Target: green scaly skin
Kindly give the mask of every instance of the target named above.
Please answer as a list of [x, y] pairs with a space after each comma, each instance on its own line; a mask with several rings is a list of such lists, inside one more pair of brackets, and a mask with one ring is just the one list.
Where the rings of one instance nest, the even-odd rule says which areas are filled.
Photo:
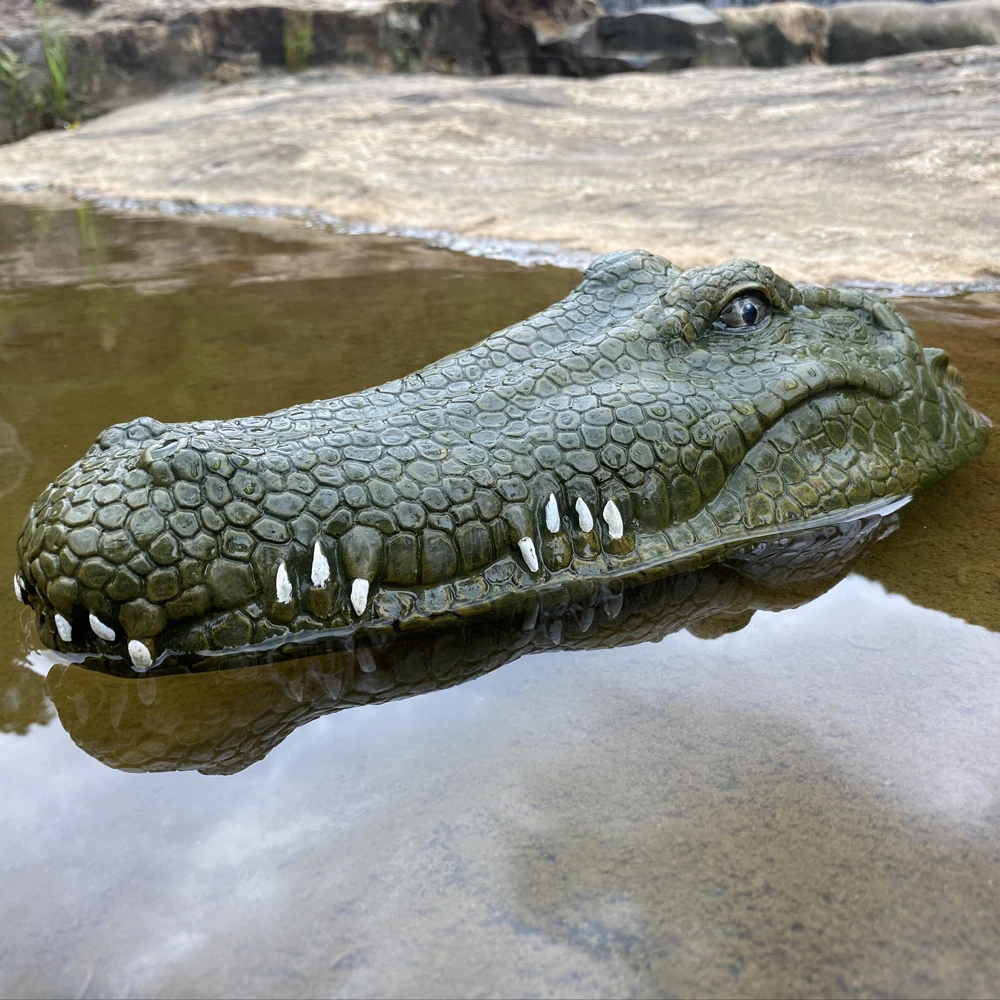
[[[229, 650], [328, 632], [417, 628], [475, 614], [564, 604], [719, 560], [742, 548], [799, 528], [853, 517], [921, 489], [983, 451], [989, 422], [969, 406], [944, 352], [923, 349], [910, 326], [889, 303], [861, 291], [792, 286], [758, 263], [739, 261], [681, 272], [657, 256], [633, 250], [599, 257], [572, 294], [543, 312], [403, 379], [355, 394], [250, 418], [165, 425], [148, 417], [112, 427], [33, 504], [18, 542], [19, 590], [35, 611], [41, 640], [57, 650], [137, 660], [141, 670], [174, 653]], [[731, 330], [716, 323], [733, 297], [750, 293], [767, 298], [773, 314], [760, 328]]]

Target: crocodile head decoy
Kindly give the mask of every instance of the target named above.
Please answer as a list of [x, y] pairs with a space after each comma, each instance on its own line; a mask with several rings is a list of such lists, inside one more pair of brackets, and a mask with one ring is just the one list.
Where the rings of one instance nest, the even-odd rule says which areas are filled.
[[862, 291], [791, 285], [760, 264], [743, 260], [680, 272], [661, 257], [634, 250], [598, 257], [574, 291], [551, 308], [404, 378], [369, 390], [259, 416], [166, 425], [148, 417], [112, 427], [32, 505], [19, 540], [15, 591], [33, 608], [42, 642], [63, 652], [118, 659], [141, 672], [177, 654], [272, 646], [315, 634], [422, 628], [492, 610], [504, 613], [536, 603], [568, 603], [706, 564], [781, 534], [864, 515], [899, 502], [977, 455], [987, 443], [988, 421], [969, 406], [946, 353], [922, 348], [913, 330], [889, 303]]

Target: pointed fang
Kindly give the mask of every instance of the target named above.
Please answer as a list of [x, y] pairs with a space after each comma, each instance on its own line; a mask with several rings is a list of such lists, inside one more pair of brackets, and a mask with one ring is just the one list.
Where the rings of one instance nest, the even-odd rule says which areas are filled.
[[594, 524], [592, 514], [587, 504], [583, 499], [578, 497], [575, 506], [579, 520], [579, 524], [581, 531], [587, 533], [593, 530]]
[[320, 588], [324, 587], [329, 583], [330, 577], [330, 567], [328, 559], [322, 549], [318, 540], [314, 543], [313, 557], [311, 571], [311, 581], [314, 587]]
[[557, 533], [560, 527], [560, 517], [558, 505], [554, 493], [550, 493], [549, 497], [545, 506], [545, 520], [548, 531], [553, 534]]
[[116, 638], [114, 630], [108, 626], [93, 614], [89, 614], [89, 623], [94, 633], [100, 638], [110, 642]]
[[68, 643], [72, 641], [72, 627], [69, 621], [58, 612], [55, 616], [55, 623], [56, 629], [60, 637], [63, 641]]
[[13, 579], [14, 593], [19, 602], [26, 603], [25, 599], [24, 592], [19, 574], [15, 573]]
[[368, 580], [363, 578], [355, 578], [352, 584], [351, 595], [351, 603], [356, 614], [360, 617], [365, 611], [368, 601], [369, 589], [370, 585]]
[[609, 500], [603, 510], [603, 517], [608, 527], [610, 538], [615, 540], [621, 538], [624, 532], [624, 528], [621, 514], [617, 506], [613, 500]]
[[283, 561], [279, 563], [275, 581], [277, 601], [282, 604], [290, 604], [292, 597], [292, 588], [285, 563]]
[[539, 567], [536, 550], [533, 540], [526, 536], [520, 539], [517, 543], [522, 556], [529, 570], [534, 573], [538, 571]]
[[152, 656], [150, 651], [144, 643], [136, 639], [128, 641], [127, 650], [133, 667], [136, 672], [144, 672], [150, 668], [152, 664]]

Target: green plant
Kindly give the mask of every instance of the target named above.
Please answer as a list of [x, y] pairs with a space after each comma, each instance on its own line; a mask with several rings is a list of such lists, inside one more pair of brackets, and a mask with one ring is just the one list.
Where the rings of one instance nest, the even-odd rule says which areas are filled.
[[287, 67], [291, 72], [300, 72], [308, 66], [313, 44], [313, 12], [306, 11], [286, 10], [284, 14], [283, 29], [283, 40], [284, 60]]
[[49, 75], [50, 99], [50, 110], [58, 122], [70, 123], [68, 80], [68, 61], [64, 35], [57, 29], [53, 29], [46, 21], [46, 0], [34, 0], [39, 18], [39, 26]]
[[26, 80], [30, 75], [30, 69], [22, 61], [20, 55], [0, 44], [0, 106], [6, 114], [11, 130], [11, 137], [15, 140], [37, 128], [39, 119], [37, 95]]
[[22, 99], [22, 82], [28, 74], [29, 70], [22, 63], [19, 55], [4, 46], [0, 45], [0, 85], [3, 89], [6, 101], [12, 105]]

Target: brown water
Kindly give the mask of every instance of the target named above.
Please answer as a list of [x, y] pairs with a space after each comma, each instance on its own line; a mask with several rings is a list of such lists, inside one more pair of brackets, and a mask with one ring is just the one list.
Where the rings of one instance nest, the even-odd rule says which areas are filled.
[[[460, 686], [380, 705], [382, 670], [354, 675], [334, 657], [275, 669], [131, 681], [50, 665], [35, 651], [26, 611], [0, 588], [0, 994], [9, 996], [434, 995], [992, 996], [1000, 979], [1000, 459], [995, 441], [984, 456], [902, 511], [900, 529], [868, 550], [845, 579], [766, 593], [719, 574], [701, 577], [683, 592], [658, 592], [597, 627], [588, 647], [568, 625], [466, 638], [462, 653], [426, 652], [441, 685], [498, 667]], [[407, 372], [552, 302], [576, 283], [574, 272], [484, 262], [408, 243], [317, 234], [0, 207], [0, 579], [13, 576], [15, 537], [32, 498], [109, 424], [147, 413], [166, 421], [259, 412], [372, 384]], [[1000, 416], [1000, 296], [902, 301], [926, 344], [946, 348], [963, 371], [972, 404]]]

